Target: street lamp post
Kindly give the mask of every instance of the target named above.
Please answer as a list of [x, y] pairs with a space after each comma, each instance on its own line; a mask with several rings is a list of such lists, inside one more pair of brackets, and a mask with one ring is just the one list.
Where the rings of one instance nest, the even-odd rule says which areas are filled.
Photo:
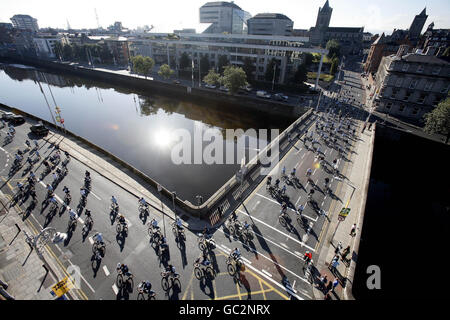
[[161, 194], [162, 190], [162, 188], [160, 184], [159, 185], [158, 183], [157, 188], [159, 194], [161, 206], [163, 221], [164, 237], [166, 237], [165, 221], [164, 216], [164, 212], [162, 200]]
[[175, 213], [175, 218], [177, 218], [175, 203], [175, 199], [177, 195], [175, 191], [173, 192], [172, 193], [173, 207], [174, 215]]
[[272, 84], [272, 92], [274, 89], [275, 76], [276, 70], [276, 62], [274, 65], [273, 79]]

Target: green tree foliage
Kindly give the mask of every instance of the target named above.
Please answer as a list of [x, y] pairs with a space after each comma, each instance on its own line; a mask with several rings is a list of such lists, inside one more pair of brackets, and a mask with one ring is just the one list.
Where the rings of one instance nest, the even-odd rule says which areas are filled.
[[218, 59], [218, 71], [221, 75], [224, 71], [224, 69], [229, 63], [228, 59], [226, 55], [220, 55]]
[[243, 69], [246, 74], [246, 76], [248, 80], [253, 79], [253, 72], [255, 69], [254, 65], [253, 64], [252, 59], [248, 57], [246, 57], [243, 62]]
[[265, 79], [267, 82], [271, 82], [273, 81], [274, 73], [274, 67], [276, 64], [275, 75], [275, 82], [278, 82], [279, 77], [280, 73], [280, 67], [278, 66], [275, 58], [272, 58], [267, 66], [267, 68], [265, 74]]
[[236, 93], [239, 89], [240, 87], [247, 86], [248, 84], [245, 72], [244, 71], [241, 67], [230, 66], [226, 66], [224, 69], [224, 73], [222, 79], [222, 83], [223, 83], [225, 87], [229, 89], [230, 93]]
[[163, 64], [162, 66], [161, 64], [159, 71], [158, 70], [158, 75], [162, 76], [165, 79], [167, 79], [171, 77], [174, 73], [174, 72], [167, 64]]
[[191, 66], [192, 63], [190, 58], [188, 54], [185, 52], [183, 52], [180, 58], [179, 62], [179, 66], [181, 70], [187, 69], [186, 68]]
[[133, 66], [133, 70], [138, 73], [143, 74], [146, 78], [154, 66], [154, 64], [155, 64], [153, 59], [149, 57], [144, 57], [140, 55], [137, 56], [133, 57], [132, 56], [131, 61]]
[[210, 69], [208, 73], [203, 79], [203, 81], [210, 85], [219, 85], [221, 80], [220, 74], [217, 73], [213, 70], [215, 69]]
[[57, 57], [61, 59], [63, 59], [63, 46], [61, 42], [57, 41], [53, 43], [53, 50]]
[[330, 70], [330, 74], [333, 75], [337, 72], [337, 70], [339, 63], [339, 58], [336, 57], [332, 59], [332, 62]]
[[74, 59], [73, 48], [73, 46], [69, 45], [64, 45], [62, 48], [62, 54], [63, 60], [67, 60], [70, 61]]
[[307, 81], [307, 69], [305, 63], [299, 65], [294, 75], [293, 79], [295, 84], [301, 84], [306, 81]]
[[334, 39], [332, 39], [328, 41], [326, 45], [326, 49], [330, 52], [327, 55], [327, 57], [332, 58], [341, 56], [340, 55], [340, 45], [338, 41]]
[[430, 134], [439, 133], [447, 135], [446, 143], [448, 142], [450, 135], [450, 97], [445, 100], [438, 104], [436, 108], [432, 111], [424, 115], [425, 123], [424, 131]]
[[200, 59], [200, 69], [202, 74], [206, 74], [208, 69], [210, 69], [210, 65], [208, 57], [206, 55], [202, 55]]

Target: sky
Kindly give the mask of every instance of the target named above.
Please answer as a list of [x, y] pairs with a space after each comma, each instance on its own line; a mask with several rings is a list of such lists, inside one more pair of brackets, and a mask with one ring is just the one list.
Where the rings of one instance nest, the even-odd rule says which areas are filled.
[[[66, 28], [68, 20], [72, 28], [97, 28], [95, 9], [97, 12], [100, 25], [105, 28], [120, 20], [125, 28], [134, 28], [138, 26], [151, 25], [155, 26], [152, 32], [173, 32], [174, 29], [195, 28], [197, 32], [202, 32], [208, 25], [199, 23], [199, 8], [208, 1], [204, 0], [78, 0], [71, 1], [60, 0], [0, 0], [0, 22], [11, 22], [10, 18], [15, 14], [28, 14], [37, 19], [40, 28], [50, 27], [57, 28]], [[434, 20], [435, 28], [450, 28], [450, 0], [329, 0], [329, 4], [333, 9], [330, 26], [335, 27], [359, 27], [364, 26], [366, 31], [374, 33], [382, 33], [391, 34], [394, 28], [401, 29], [409, 28], [414, 16], [422, 11], [425, 6], [428, 17], [424, 29]], [[294, 29], [308, 29], [315, 24], [318, 8], [324, 5], [325, 0], [234, 0], [236, 4], [253, 16], [259, 13], [269, 12], [286, 14], [294, 23]]]

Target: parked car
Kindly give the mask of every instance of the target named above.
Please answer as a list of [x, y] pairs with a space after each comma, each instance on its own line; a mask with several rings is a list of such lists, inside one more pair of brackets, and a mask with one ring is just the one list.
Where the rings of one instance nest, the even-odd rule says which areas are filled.
[[207, 88], [214, 89], [217, 87], [215, 85], [207, 84], [204, 86]]
[[178, 80], [173, 80], [173, 83], [179, 85], [180, 83], [180, 81]]
[[40, 136], [44, 135], [44, 136], [48, 134], [49, 133], [49, 129], [44, 125], [41, 123], [34, 125], [30, 127], [30, 131], [35, 134]]
[[229, 89], [224, 86], [222, 86], [218, 89], [225, 92], [229, 92]]
[[19, 125], [25, 123], [25, 120], [23, 116], [17, 115], [15, 115], [8, 121], [14, 125]]
[[274, 95], [274, 99], [280, 101], [286, 101], [288, 100], [288, 96], [285, 95], [281, 93], [277, 93]]
[[11, 112], [4, 112], [2, 115], [2, 119], [5, 120], [10, 120], [13, 116], [14, 118], [15, 114]]
[[261, 90], [259, 91], [257, 91], [256, 94], [259, 98], [260, 97], [270, 99], [271, 97], [272, 96], [265, 91]]

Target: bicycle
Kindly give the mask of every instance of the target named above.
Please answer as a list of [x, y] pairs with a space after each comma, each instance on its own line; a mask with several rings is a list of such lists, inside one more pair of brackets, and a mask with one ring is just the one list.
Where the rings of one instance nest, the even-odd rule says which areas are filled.
[[75, 231], [77, 224], [77, 219], [74, 219], [70, 217], [69, 219], [68, 226], [68, 230], [67, 232]]
[[[133, 275], [129, 272], [128, 272], [124, 275], [121, 269], [117, 269], [118, 273], [116, 280], [116, 284], [119, 289], [122, 289], [126, 284], [126, 289], [131, 293], [134, 286], [134, 284]], [[124, 277], [125, 276], [128, 278], [124, 279]]]
[[179, 228], [176, 223], [177, 222], [174, 222], [170, 225], [172, 226], [172, 230], [174, 234], [174, 236], [178, 239], [186, 240], [185, 231], [184, 233], [184, 228]]
[[202, 234], [198, 234], [199, 237], [198, 242], [198, 246], [201, 251], [205, 251], [207, 249], [214, 249], [216, 246], [215, 240], [211, 237], [208, 239], [205, 238]]
[[118, 213], [119, 209], [119, 205], [116, 203], [112, 202], [110, 206], [110, 212], [113, 213]]
[[240, 271], [245, 269], [244, 264], [241, 258], [235, 259], [234, 257], [230, 256], [228, 256], [226, 260], [227, 268], [227, 270], [230, 275], [230, 276], [234, 276]]
[[98, 255], [99, 255], [104, 258], [106, 250], [106, 246], [104, 242], [95, 241], [93, 244], [92, 249], [93, 253], [96, 257], [97, 259]]
[[240, 221], [236, 219], [237, 220], [229, 220], [229, 222], [228, 229], [230, 230], [230, 234], [237, 235], [241, 231], [243, 227]]
[[85, 221], [85, 225], [83, 227], [82, 233], [85, 234], [87, 234], [92, 228], [94, 224], [93, 218], [90, 216], [88, 216]]
[[148, 233], [150, 237], [150, 241], [152, 242], [152, 246], [155, 244], [154, 248], [157, 245], [162, 237], [162, 234], [159, 227], [157, 228], [155, 228], [150, 222], [146, 225], [148, 225]]
[[123, 233], [126, 234], [128, 233], [128, 227], [126, 222], [119, 222], [119, 218], [116, 218], [116, 220], [118, 223], [116, 227], [116, 232], [119, 234]]
[[279, 216], [279, 221], [282, 226], [286, 227], [287, 223], [288, 225], [289, 218], [289, 214], [288, 216], [287, 212], [281, 212]]
[[252, 230], [251, 231], [249, 227], [247, 228], [243, 228], [241, 235], [242, 235], [244, 242], [247, 242], [247, 240], [251, 241], [254, 237], [254, 234]]
[[66, 193], [63, 201], [65, 205], [69, 205], [71, 201], [72, 198], [71, 197], [70, 193]]
[[168, 292], [167, 291], [176, 286], [177, 287], [180, 289], [181, 289], [181, 284], [179, 278], [179, 274], [173, 274], [172, 272], [168, 271], [162, 271], [161, 274], [162, 278], [161, 281], [161, 285], [164, 291]]
[[149, 209], [147, 204], [145, 205], [144, 205], [141, 203], [139, 203], [139, 209], [138, 207], [139, 213], [139, 217], [145, 216], [149, 214]]
[[[137, 300], [156, 300], [156, 293], [153, 291], [152, 290], [148, 291], [144, 289], [144, 283], [142, 282], [138, 285], [137, 290], [138, 288], [138, 293]], [[145, 298], [145, 295], [147, 295], [147, 298]]]
[[214, 271], [212, 267], [210, 265], [206, 266], [201, 264], [197, 262], [198, 260], [193, 264], [194, 268], [194, 274], [197, 279], [200, 280], [204, 277], [211, 279], [215, 278], [214, 277]]

